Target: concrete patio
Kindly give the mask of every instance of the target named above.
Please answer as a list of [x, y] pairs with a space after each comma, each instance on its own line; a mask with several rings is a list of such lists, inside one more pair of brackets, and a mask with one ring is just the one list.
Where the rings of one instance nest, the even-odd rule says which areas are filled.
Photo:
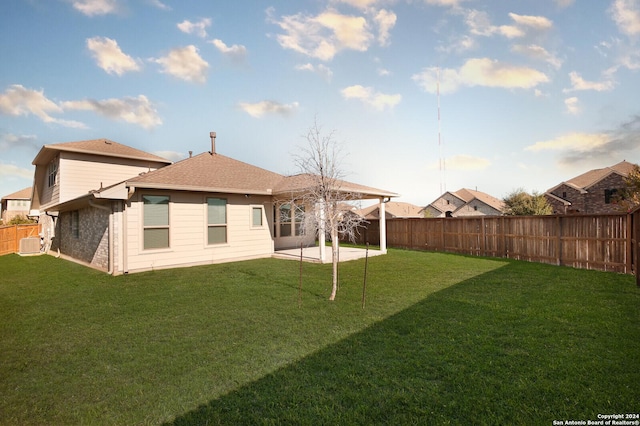
[[[377, 256], [384, 254], [381, 250], [368, 249], [368, 254], [366, 249], [340, 246], [339, 251], [339, 261], [341, 262], [365, 258], [368, 255], [368, 257]], [[306, 262], [321, 263], [320, 256], [320, 250], [318, 246], [314, 246], [310, 247], [302, 247], [302, 260]], [[281, 259], [296, 260], [300, 260], [301, 254], [301, 248], [292, 248], [294, 249], [277, 250], [272, 257]], [[331, 246], [326, 246], [326, 258], [323, 263], [332, 263], [332, 255]]]

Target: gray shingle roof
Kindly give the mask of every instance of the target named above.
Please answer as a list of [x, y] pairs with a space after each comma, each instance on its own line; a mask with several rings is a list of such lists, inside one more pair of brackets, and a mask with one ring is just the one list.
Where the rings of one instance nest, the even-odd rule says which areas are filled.
[[[290, 176], [285, 176], [215, 153], [206, 152], [134, 178], [127, 180], [127, 184], [134, 187], [219, 192], [289, 196], [312, 186], [314, 182], [313, 176], [308, 174], [301, 174]], [[396, 193], [340, 180], [337, 184], [341, 191], [356, 193], [366, 196], [387, 197], [397, 197]]]
[[59, 151], [74, 152], [122, 158], [126, 158], [170, 164], [170, 161], [159, 156], [134, 148], [106, 139], [96, 139], [92, 140], [88, 140], [72, 142], [44, 145], [31, 164], [35, 165], [48, 163], [54, 156], [53, 152]]

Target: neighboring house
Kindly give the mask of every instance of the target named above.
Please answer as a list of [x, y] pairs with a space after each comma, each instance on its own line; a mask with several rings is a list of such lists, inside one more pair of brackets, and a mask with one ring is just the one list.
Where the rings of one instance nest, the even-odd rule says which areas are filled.
[[428, 217], [454, 217], [471, 216], [494, 215], [502, 215], [504, 205], [503, 201], [481, 191], [466, 189], [464, 188], [454, 192], [446, 192], [423, 209], [423, 216]]
[[615, 202], [615, 194], [625, 187], [624, 179], [633, 168], [634, 164], [625, 160], [610, 167], [591, 170], [553, 187], [545, 193], [545, 198], [552, 207], [555, 214], [586, 213], [584, 214], [620, 212], [620, 208]]
[[[173, 164], [157, 156], [106, 140], [96, 140], [44, 146], [33, 162], [36, 167], [34, 186], [34, 207], [40, 210], [46, 249], [113, 274], [119, 274], [157, 269], [217, 263], [272, 256], [276, 250], [314, 244], [316, 235], [301, 235], [303, 212], [316, 207], [297, 204], [295, 199], [311, 183], [308, 175], [285, 176], [250, 165], [216, 153], [212, 134], [212, 151], [193, 156]], [[381, 202], [398, 194], [341, 181], [341, 191], [362, 199], [377, 199]], [[320, 258], [324, 260], [324, 244], [320, 244]]]
[[9, 223], [14, 217], [21, 216], [26, 218], [29, 214], [30, 208], [30, 203], [32, 191], [32, 187], [29, 187], [5, 196], [0, 201], [0, 218], [3, 224]]
[[[424, 217], [421, 207], [405, 202], [387, 202], [385, 208], [386, 218], [419, 218]], [[361, 209], [358, 212], [362, 217], [368, 220], [371, 219], [380, 219], [380, 209], [379, 205], [375, 204]]]

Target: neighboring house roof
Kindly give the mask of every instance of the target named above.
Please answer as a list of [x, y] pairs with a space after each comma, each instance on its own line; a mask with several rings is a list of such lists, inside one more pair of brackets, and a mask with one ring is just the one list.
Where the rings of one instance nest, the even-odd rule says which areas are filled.
[[[302, 174], [290, 176], [285, 176], [215, 153], [206, 152], [145, 174], [133, 178], [126, 181], [126, 185], [131, 187], [184, 190], [265, 195], [291, 195], [310, 187], [314, 184], [314, 177], [309, 174]], [[398, 194], [345, 181], [338, 181], [337, 185], [341, 191], [357, 193], [366, 196], [394, 197]]]
[[623, 160], [623, 161], [612, 166], [598, 169], [594, 169], [559, 184], [553, 187], [546, 192], [549, 194], [558, 188], [563, 185], [567, 185], [583, 192], [588, 191], [588, 189], [612, 174], [617, 174], [623, 176], [627, 176], [634, 166], [634, 164]]
[[[387, 217], [406, 218], [419, 218], [423, 216], [421, 207], [405, 202], [389, 202], [385, 204], [385, 213]], [[375, 204], [373, 205], [359, 210], [359, 214], [366, 219], [375, 219], [379, 218], [379, 205]]]
[[464, 189], [457, 190], [455, 194], [469, 204], [474, 198], [497, 210], [501, 211], [504, 206], [504, 202], [503, 201], [488, 194], [480, 191], [463, 188]]
[[[426, 207], [425, 209], [430, 207], [438, 211], [445, 212], [437, 206], [436, 202], [442, 198], [448, 193], [463, 201], [466, 205], [476, 199], [493, 208], [501, 212], [504, 206], [503, 201], [488, 194], [480, 191], [463, 188], [454, 192], [449, 191], [439, 197]], [[459, 211], [459, 208], [455, 209]]]
[[156, 155], [143, 151], [106, 139], [97, 139], [81, 141], [44, 145], [34, 159], [32, 165], [45, 164], [51, 161], [59, 151], [99, 155], [110, 157], [125, 158], [171, 164], [171, 161]]
[[7, 200], [29, 200], [31, 197], [32, 191], [32, 187], [28, 187], [13, 193], [5, 196], [1, 198], [2, 201]]

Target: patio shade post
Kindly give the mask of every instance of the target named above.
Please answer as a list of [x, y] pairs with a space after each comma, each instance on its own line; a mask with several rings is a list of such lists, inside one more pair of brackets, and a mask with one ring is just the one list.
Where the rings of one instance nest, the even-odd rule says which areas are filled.
[[388, 253], [387, 252], [386, 239], [386, 221], [385, 204], [384, 197], [381, 196], [379, 206], [379, 230], [380, 252], [384, 254]]

